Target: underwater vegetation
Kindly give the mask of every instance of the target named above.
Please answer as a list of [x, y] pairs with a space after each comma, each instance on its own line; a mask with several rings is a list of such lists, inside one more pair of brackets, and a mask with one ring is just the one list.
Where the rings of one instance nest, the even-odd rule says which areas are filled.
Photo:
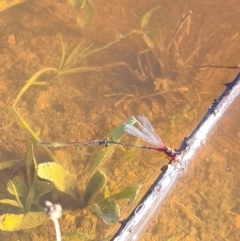
[[[80, 209], [87, 208], [98, 215], [106, 224], [115, 224], [120, 218], [120, 208], [117, 202], [127, 199], [130, 204], [136, 199], [140, 188], [139, 184], [129, 186], [117, 193], [110, 193], [107, 187], [107, 177], [105, 173], [99, 169], [100, 167], [109, 156], [108, 149], [99, 152], [92, 168], [92, 173], [87, 183], [84, 193], [82, 197], [79, 196], [79, 191], [75, 180], [69, 171], [64, 168], [59, 164], [55, 162], [36, 163], [37, 162], [34, 152], [34, 145], [36, 144], [31, 143], [26, 158], [26, 166], [27, 180], [17, 176], [15, 177], [7, 183], [7, 190], [10, 196], [15, 198], [9, 198], [0, 200], [1, 205], [11, 205], [19, 208], [21, 213], [15, 214], [4, 214], [0, 216], [0, 229], [4, 231], [15, 231], [29, 229], [40, 225], [48, 220], [48, 217], [42, 212], [42, 208], [39, 204], [39, 199], [54, 189], [56, 189], [68, 196], [77, 203]], [[119, 140], [124, 133], [123, 124], [119, 124], [113, 131], [109, 133], [108, 137], [112, 137], [115, 140]], [[131, 118], [128, 123], [133, 123]]]
[[[28, 132], [32, 138], [32, 142], [29, 148], [26, 160], [26, 170], [27, 176], [26, 180], [17, 176], [8, 182], [7, 189], [11, 198], [1, 200], [1, 205], [11, 205], [19, 208], [20, 214], [5, 214], [1, 216], [0, 230], [14, 231], [32, 228], [41, 224], [48, 219], [42, 211], [42, 207], [39, 204], [39, 200], [45, 195], [55, 189], [63, 193], [78, 204], [79, 208], [88, 208], [98, 215], [105, 223], [109, 224], [116, 223], [120, 217], [120, 208], [118, 203], [125, 199], [131, 204], [136, 198], [140, 187], [139, 183], [125, 188], [116, 193], [110, 193], [107, 186], [107, 176], [101, 169], [101, 165], [113, 156], [115, 145], [103, 149], [98, 152], [91, 167], [91, 173], [82, 197], [80, 194], [75, 180], [70, 171], [60, 165], [58, 160], [49, 147], [41, 146], [47, 153], [50, 160], [43, 163], [38, 163], [34, 153], [34, 149], [37, 143], [41, 142], [40, 134], [34, 131], [21, 115], [18, 105], [22, 98], [35, 85], [46, 86], [51, 81], [64, 81], [64, 78], [68, 75], [84, 72], [101, 71], [107, 70], [118, 66], [122, 66], [128, 69], [129, 72], [136, 77], [135, 73], [126, 63], [122, 62], [112, 63], [101, 66], [85, 67], [79, 66], [80, 60], [106, 49], [121, 40], [134, 33], [141, 34], [144, 38], [145, 34], [141, 31], [132, 31], [125, 35], [118, 36], [118, 38], [107, 44], [101, 47], [95, 48], [91, 45], [84, 49], [82, 48], [82, 44], [78, 44], [67, 54], [65, 44], [61, 37], [62, 55], [59, 62], [59, 66], [49, 66], [41, 69], [31, 76], [19, 92], [12, 106], [13, 113], [17, 119]], [[69, 1], [69, 2], [76, 10], [76, 19], [79, 24], [80, 20], [79, 14], [83, 9], [87, 10], [87, 21], [90, 21], [94, 14], [94, 8], [90, 0], [78, 1]], [[122, 123], [106, 136], [111, 140], [117, 141], [124, 135], [123, 124]], [[151, 13], [147, 13], [142, 21], [141, 27], [143, 28], [147, 25], [152, 13], [160, 7], [156, 7]], [[48, 75], [49, 82], [41, 80]], [[134, 124], [133, 120], [129, 119], [129, 124]], [[12, 165], [16, 162], [13, 160]]]
[[[124, 110], [128, 109], [138, 104], [140, 105], [148, 101], [152, 103], [151, 107], [153, 112], [159, 114], [164, 107], [167, 110], [172, 110], [170, 124], [174, 126], [196, 116], [196, 111], [193, 102], [189, 97], [189, 92], [195, 92], [197, 97], [196, 102], [200, 103], [201, 99], [198, 92], [204, 85], [201, 81], [195, 78], [195, 72], [188, 71], [186, 67], [192, 62], [199, 50], [199, 47], [189, 55], [183, 47], [185, 43], [185, 37], [189, 34], [190, 18], [193, 12], [190, 10], [180, 19], [176, 17], [170, 17], [159, 22], [156, 27], [152, 27], [151, 22], [152, 18], [162, 10], [159, 5], [148, 10], [143, 16], [139, 24], [139, 29], [132, 30], [133, 34], [143, 40], [143, 49], [136, 54], [137, 69], [134, 71], [136, 79], [140, 82], [138, 86], [148, 84], [149, 90], [141, 89], [137, 86], [134, 92], [117, 93], [105, 95], [105, 97], [118, 99], [114, 105], [115, 107], [122, 106]], [[161, 106], [160, 100], [166, 101], [166, 106]], [[193, 87], [188, 85], [189, 81], [193, 82]], [[194, 115], [189, 115], [192, 111]]]
[[[45, 146], [41, 146], [47, 153], [49, 157], [49, 161], [39, 164], [33, 150], [41, 141], [39, 132], [35, 132], [23, 118], [18, 109], [18, 104], [31, 87], [35, 85], [39, 85], [43, 86], [49, 83], [42, 81], [42, 77], [46, 75], [50, 76], [50, 80], [58, 81], [63, 81], [64, 77], [71, 74], [90, 71], [100, 71], [114, 67], [120, 65], [114, 63], [102, 66], [86, 67], [77, 67], [79, 60], [105, 49], [129, 35], [129, 33], [101, 47], [93, 49], [91, 45], [82, 51], [82, 44], [75, 46], [69, 54], [66, 53], [65, 46], [61, 38], [62, 51], [59, 67], [46, 67], [41, 69], [31, 76], [19, 92], [12, 106], [13, 113], [21, 125], [25, 128], [32, 138], [31, 144], [29, 146], [25, 163], [27, 176], [26, 179], [18, 176], [15, 177], [7, 183], [8, 198], [0, 200], [0, 205], [10, 205], [20, 210], [15, 213], [6, 213], [0, 216], [0, 230], [7, 231], [15, 231], [29, 229], [40, 225], [49, 219], [42, 211], [43, 207], [39, 204], [39, 200], [55, 189], [64, 194], [74, 201], [80, 209], [87, 208], [98, 215], [105, 223], [109, 224], [116, 223], [120, 217], [120, 209], [118, 202], [127, 199], [131, 202], [135, 200], [139, 190], [140, 185], [129, 186], [117, 193], [110, 193], [107, 189], [107, 177], [105, 173], [100, 170], [100, 166], [113, 154], [114, 147], [105, 148], [97, 153], [88, 182], [82, 196], [80, 196], [79, 189], [74, 178], [68, 170], [60, 165], [58, 160], [49, 148]], [[121, 124], [106, 136], [107, 138], [118, 141], [124, 135], [123, 124]], [[20, 160], [14, 160], [7, 162], [2, 162], [0, 168], [3, 169], [16, 165]], [[133, 120], [129, 119], [128, 122], [133, 124]], [[87, 5], [90, 1], [83, 2]], [[128, 67], [124, 63], [120, 64]]]
[[4, 0], [0, 1], [0, 12], [1, 12], [7, 9], [19, 4], [28, 1], [26, 0]]
[[[150, 70], [143, 67], [141, 56], [146, 55], [150, 52], [156, 57], [159, 65], [163, 67], [161, 53], [166, 53], [159, 48], [155, 37], [160, 31], [145, 31], [153, 14], [161, 7], [157, 6], [146, 13], [141, 22], [140, 30], [134, 30], [128, 34], [121, 36], [113, 41], [99, 48], [92, 48], [91, 45], [82, 51], [82, 44], [75, 46], [67, 55], [65, 45], [61, 37], [62, 55], [58, 67], [46, 67], [41, 69], [31, 76], [19, 92], [12, 106], [12, 110], [17, 119], [32, 137], [32, 142], [29, 147], [26, 159], [26, 170], [27, 176], [26, 180], [17, 176], [8, 182], [7, 188], [10, 198], [0, 200], [1, 205], [11, 205], [20, 209], [16, 214], [4, 214], [0, 216], [0, 229], [6, 231], [14, 231], [27, 229], [36, 227], [47, 221], [48, 217], [42, 212], [42, 208], [39, 204], [40, 199], [55, 189], [64, 194], [69, 198], [76, 202], [79, 209], [88, 209], [97, 214], [105, 223], [110, 224], [116, 223], [120, 218], [120, 210], [119, 203], [126, 199], [129, 204], [135, 200], [140, 188], [140, 184], [135, 184], [127, 187], [116, 193], [110, 193], [107, 186], [108, 178], [106, 174], [101, 170], [101, 166], [104, 162], [112, 157], [116, 146], [112, 146], [103, 149], [97, 153], [91, 168], [91, 172], [84, 191], [80, 194], [75, 178], [71, 175], [70, 171], [63, 167], [49, 148], [45, 146], [41, 146], [47, 153], [50, 159], [43, 163], [38, 163], [34, 153], [34, 147], [41, 141], [40, 134], [35, 132], [23, 118], [18, 108], [18, 104], [22, 98], [33, 85], [47, 85], [49, 82], [42, 81], [42, 77], [46, 75], [50, 76], [50, 81], [62, 81], [68, 75], [82, 72], [101, 71], [118, 66], [124, 66], [136, 77], [136, 73], [125, 63], [121, 62], [108, 64], [100, 66], [79, 67], [79, 60], [83, 59], [93, 54], [98, 53], [133, 33], [140, 34], [149, 49], [140, 53], [139, 58], [140, 79], [145, 80], [148, 74], [152, 75], [156, 84], [156, 90], [158, 90], [157, 84], [159, 81]], [[83, 9], [87, 10], [87, 22], [91, 19], [94, 14], [94, 8], [90, 0], [74, 1], [68, 0], [71, 5], [76, 9], [76, 20], [79, 25], [82, 25], [79, 14]], [[122, 123], [106, 136], [111, 140], [117, 141], [124, 135], [123, 124]], [[8, 163], [5, 167], [2, 162], [4, 168], [16, 164], [19, 160], [13, 160], [12, 163]], [[178, 31], [177, 29], [169, 45], [169, 49], [173, 46], [174, 38]], [[130, 124], [134, 124], [131, 119], [127, 121]], [[163, 94], [157, 91], [154, 95]], [[127, 104], [134, 100], [126, 100]], [[168, 63], [168, 58], [166, 57], [166, 66]], [[147, 98], [147, 95], [140, 98]], [[157, 53], [156, 49], [160, 50]]]
[[[102, 71], [119, 65], [119, 63], [115, 64], [116, 63], [108, 64], [103, 66], [85, 67], [75, 67], [79, 60], [85, 58], [90, 55], [97, 53], [107, 48], [113, 44], [124, 38], [130, 34], [126, 34], [126, 35], [113, 41], [106, 45], [95, 49], [91, 49], [91, 44], [86, 50], [81, 50], [82, 46], [83, 45], [79, 44], [73, 48], [71, 52], [67, 56], [64, 43], [61, 38], [62, 50], [62, 54], [60, 62], [59, 67], [47, 67], [39, 70], [30, 78], [19, 92], [12, 106], [12, 110], [14, 114], [19, 121], [37, 143], [41, 142], [39, 135], [33, 131], [26, 121], [21, 117], [21, 115], [17, 109], [17, 105], [21, 99], [23, 95], [27, 92], [28, 89], [34, 85], [47, 85], [48, 83], [38, 80], [45, 74], [51, 74], [51, 80], [62, 80], [65, 76], [81, 72]], [[43, 146], [43, 147], [53, 161], [57, 162], [56, 158], [52, 153], [47, 147]], [[120, 63], [120, 65], [124, 65], [124, 63]]]
[[38, 165], [34, 153], [33, 144], [30, 144], [26, 159], [26, 166], [27, 178], [26, 182], [21, 177], [17, 176], [15, 177], [7, 183], [7, 191], [16, 199], [4, 199], [0, 200], [0, 203], [5, 205], [6, 204], [14, 206], [20, 208], [22, 214], [4, 214], [0, 216], [0, 229], [6, 231], [13, 231], [26, 229], [35, 227], [41, 224], [47, 220], [45, 215], [40, 211], [31, 212], [33, 206], [38, 205], [37, 201], [40, 197], [49, 192], [55, 187], [49, 182], [39, 179], [37, 175], [37, 169]]
[[93, 18], [95, 14], [95, 9], [91, 0], [67, 0], [74, 8], [76, 12], [74, 17], [78, 26], [82, 28], [85, 27], [85, 24], [91, 21]]

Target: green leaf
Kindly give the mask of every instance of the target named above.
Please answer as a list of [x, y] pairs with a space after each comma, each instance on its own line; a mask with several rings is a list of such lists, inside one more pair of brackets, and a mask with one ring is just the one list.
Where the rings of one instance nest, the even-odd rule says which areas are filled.
[[146, 12], [143, 17], [141, 21], [141, 29], [145, 28], [148, 24], [153, 13], [161, 7], [162, 6], [157, 6], [153, 8]]
[[7, 0], [3, 0], [1, 1], [0, 2], [0, 12], [1, 12], [16, 5], [24, 2], [28, 0], [10, 0], [12, 1]]
[[116, 200], [129, 199], [129, 204], [132, 204], [136, 199], [138, 194], [141, 187], [141, 185], [137, 184], [138, 185], [134, 185], [126, 188], [120, 192], [118, 193], [112, 194], [111, 197], [112, 199]]
[[34, 167], [34, 176], [33, 183], [32, 183], [30, 188], [26, 199], [25, 210], [27, 212], [31, 210], [31, 207], [34, 200], [37, 187], [37, 179], [38, 181], [37, 172], [37, 161], [35, 157], [33, 145], [32, 143], [30, 146], [31, 149], [32, 159]]
[[17, 201], [16, 200], [6, 199], [2, 199], [1, 201], [0, 199], [0, 203], [4, 204], [8, 204], [13, 206], [20, 207], [21, 209], [21, 207]]
[[33, 85], [36, 80], [43, 74], [49, 72], [57, 72], [59, 71], [55, 68], [49, 67], [48, 68], [44, 68], [35, 73], [26, 83], [22, 89], [20, 91], [17, 97], [14, 102], [13, 107], [15, 107], [18, 102], [21, 98], [22, 96], [27, 90], [31, 85]]
[[84, 7], [86, 0], [68, 0], [69, 3], [73, 6], [74, 6], [75, 9], [78, 10]]
[[80, 50], [82, 47], [82, 43], [78, 44], [76, 47], [75, 46], [66, 58], [62, 67], [62, 69], [60, 69], [60, 75], [63, 70], [67, 70], [71, 68], [71, 67], [74, 63], [80, 54]]
[[75, 180], [70, 173], [66, 170], [60, 165], [56, 163], [52, 162], [47, 162], [49, 163], [43, 163], [38, 165], [37, 171], [37, 175], [41, 178], [49, 181], [53, 183], [56, 188], [60, 191], [70, 195], [72, 197], [77, 201], [77, 195], [78, 191]]
[[120, 216], [120, 209], [118, 205], [113, 199], [109, 198], [105, 199], [104, 199], [93, 205], [94, 210], [103, 221], [108, 224], [113, 224], [117, 222], [119, 220]]
[[116, 146], [112, 145], [113, 146], [110, 146], [102, 150], [97, 152], [95, 156], [94, 161], [91, 167], [91, 172], [93, 172], [98, 168], [99, 168], [101, 164], [102, 164], [108, 160], [112, 157], [115, 151]]
[[75, 0], [75, 4], [74, 5], [75, 9], [79, 10], [85, 6], [86, 0]]
[[[37, 134], [37, 133], [34, 132], [30, 127], [26, 121], [22, 119], [21, 115], [18, 113], [17, 109], [13, 106], [12, 105], [12, 110], [14, 114], [23, 126], [31, 135], [36, 142], [39, 143], [41, 142], [41, 140]], [[48, 147], [44, 146], [42, 146], [48, 154], [53, 161], [58, 162], [58, 161], [51, 151], [50, 151]]]
[[31, 207], [35, 197], [35, 193], [37, 188], [36, 178], [35, 177], [31, 186], [28, 194], [26, 199], [25, 210], [27, 212], [31, 210]]
[[[98, 152], [97, 151], [96, 157], [91, 168], [92, 173], [93, 172], [102, 164], [106, 161], [110, 159], [113, 155], [115, 151], [116, 145], [112, 145], [107, 148]], [[121, 123], [112, 131], [107, 134], [107, 138], [113, 141], [119, 141], [120, 138], [125, 134], [124, 127], [124, 123]], [[127, 120], [124, 122], [132, 125], [135, 124], [136, 121], [133, 119], [131, 118]]]
[[12, 180], [10, 180], [7, 184], [7, 188], [8, 192], [12, 194], [13, 195], [15, 195], [15, 190], [16, 192], [18, 197], [26, 198], [28, 193], [28, 188], [24, 181], [23, 180], [23, 179], [17, 176]]
[[23, 210], [24, 210], [24, 208], [19, 198], [19, 195], [16, 187], [14, 181], [10, 180], [9, 181], [7, 184], [7, 188], [8, 192], [14, 195], [18, 203], [19, 207]]
[[104, 191], [104, 198], [109, 198], [111, 195], [110, 191], [108, 187], [109, 186], [105, 186]]
[[29, 213], [16, 215], [12, 214], [5, 214], [0, 216], [0, 230], [7, 231], [15, 231], [24, 230], [36, 227], [48, 220], [48, 219], [47, 215], [43, 212], [27, 212]]
[[[17, 98], [16, 98], [12, 107], [13, 112], [14, 114], [17, 118], [28, 131], [36, 141], [37, 142], [41, 142], [41, 141], [38, 135], [32, 130], [28, 124], [21, 116], [18, 112], [16, 108], [17, 103], [19, 102], [22, 96], [37, 80], [42, 74], [49, 72], [54, 72], [58, 73], [58, 71], [56, 68], [48, 67], [49, 68], [44, 68], [35, 73], [26, 83], [23, 87], [18, 94]], [[43, 147], [49, 155], [53, 161], [57, 161], [55, 157], [47, 147]]]
[[4, 161], [0, 163], [0, 170], [2, 170], [10, 167], [15, 165], [21, 161], [20, 159], [15, 159], [17, 160], [12, 160]]
[[32, 176], [33, 176], [31, 172], [32, 171], [31, 169], [34, 163], [33, 162], [33, 152], [32, 154], [33, 148], [33, 144], [31, 143], [28, 148], [27, 156], [26, 160], [27, 176], [28, 182], [28, 186], [30, 187], [32, 183]]
[[121, 38], [118, 38], [109, 43], [105, 45], [91, 50], [85, 51], [80, 55], [78, 57], [82, 59], [86, 57], [95, 53], [97, 53], [105, 49], [106, 49], [115, 43], [116, 43], [132, 34], [134, 32], [131, 32], [125, 35], [121, 36]]
[[53, 190], [54, 189], [54, 185], [50, 182], [45, 181], [37, 180], [37, 184], [35, 196], [35, 199], [37, 199], [44, 195], [45, 194]]
[[110, 140], [114, 141], [118, 141], [125, 133], [124, 128], [124, 123], [127, 123], [131, 125], [134, 125], [136, 121], [134, 119], [130, 118], [129, 119], [120, 124], [112, 131], [107, 134], [107, 136]]
[[34, 139], [37, 142], [41, 142], [41, 140], [37, 134], [31, 129], [26, 121], [22, 119], [22, 118], [15, 107], [13, 105], [12, 108], [14, 114], [20, 122], [21, 122], [25, 129], [29, 130], [28, 131]]
[[69, 4], [70, 3], [73, 7], [75, 3], [75, 0], [68, 0]]
[[99, 171], [96, 171], [91, 177], [88, 183], [87, 184], [86, 189], [84, 195], [84, 201], [87, 203], [89, 203], [97, 194], [106, 184], [107, 180], [106, 176], [103, 172]]
[[[115, 66], [113, 65], [115, 64], [103, 65], [105, 66], [83, 67], [74, 68], [70, 69], [70, 68], [75, 62], [72, 60], [76, 60], [76, 57], [82, 59], [106, 49], [115, 43], [132, 34], [134, 32], [131, 32], [127, 34], [118, 38], [107, 44], [101, 47], [89, 50], [92, 45], [91, 45], [77, 55], [76, 55], [75, 51], [77, 50], [73, 49], [74, 53], [72, 51], [69, 55], [70, 58], [67, 62], [69, 63], [64, 63], [59, 71], [58, 76], [68, 75], [71, 74], [82, 72], [97, 71], [103, 71], [104, 67], [105, 69], [107, 68]], [[126, 64], [121, 64], [123, 65], [127, 67], [128, 67], [129, 70], [132, 71]], [[117, 64], [117, 65], [119, 66], [118, 62]], [[78, 48], [78, 47], [79, 46], [75, 47]]]
[[93, 3], [92, 4], [91, 0], [87, 0], [86, 3], [88, 15], [88, 21], [90, 21], [94, 18], [95, 14], [95, 9]]
[[60, 63], [58, 69], [61, 70], [63, 66], [65, 58], [66, 52], [64, 43], [62, 39], [62, 38], [61, 34], [60, 37], [62, 48], [62, 54]]

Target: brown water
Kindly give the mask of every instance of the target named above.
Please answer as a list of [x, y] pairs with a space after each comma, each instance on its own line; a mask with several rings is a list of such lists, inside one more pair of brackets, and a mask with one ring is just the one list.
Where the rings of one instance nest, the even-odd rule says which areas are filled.
[[[0, 154], [1, 160], [26, 159], [27, 148], [31, 138], [29, 134], [20, 124], [10, 109], [19, 92], [34, 73], [45, 67], [58, 67], [61, 59], [61, 36], [68, 52], [77, 44], [82, 43], [82, 51], [92, 44], [92, 48], [103, 46], [135, 29], [139, 29], [142, 15], [155, 6], [162, 5], [153, 15], [146, 31], [158, 29], [151, 51], [141, 53], [149, 48], [149, 40], [140, 33], [134, 33], [102, 51], [78, 61], [74, 67], [82, 67], [81, 72], [60, 78], [51, 74], [45, 75], [40, 79], [44, 85], [33, 85], [26, 91], [17, 105], [17, 109], [23, 118], [35, 132], [40, 131], [40, 139], [48, 141], [80, 141], [104, 138], [116, 125], [133, 115], [140, 113], [147, 115], [156, 129], [168, 146], [177, 148], [185, 136], [189, 134], [204, 114], [207, 108], [224, 89], [222, 84], [232, 80], [238, 70], [205, 68], [200, 69], [188, 67], [203, 65], [216, 65], [233, 66], [239, 62], [240, 57], [239, 34], [239, 8], [238, 1], [232, 0], [227, 3], [223, 1], [155, 1], [134, 2], [130, 1], [112, 1], [108, 3], [101, 1], [93, 1], [96, 13], [92, 21], [81, 27], [74, 18], [76, 12], [67, 1], [29, 1], [1, 12], [0, 21], [1, 30], [0, 108]], [[142, 240], [239, 240], [240, 223], [239, 170], [238, 164], [240, 136], [238, 121], [239, 117], [238, 99], [220, 123], [216, 126], [190, 168], [183, 176], [169, 198], [156, 216], [143, 236]], [[119, 203], [121, 210], [121, 220], [126, 217], [159, 174], [161, 166], [167, 163], [166, 157], [157, 153], [117, 148], [114, 154], [99, 168], [107, 174], [108, 181], [107, 186], [110, 192], [117, 192], [130, 185], [141, 184], [142, 188], [135, 203], [129, 206], [124, 200]], [[100, 240], [116, 231], [120, 224], [105, 226], [98, 217], [86, 209], [80, 209], [57, 192], [48, 197], [54, 201], [62, 204], [65, 212], [61, 220], [62, 233], [83, 232], [94, 240]], [[93, 157], [80, 154], [72, 147], [51, 150], [62, 165], [72, 173], [78, 185], [82, 195], [89, 177]], [[9, 233], [0, 231], [0, 238], [7, 240], [54, 240], [54, 231], [51, 223], [46, 223], [30, 231]], [[9, 198], [6, 189], [6, 183], [16, 175], [27, 178], [23, 160], [19, 166], [1, 171], [1, 186], [0, 199]], [[179, 20], [183, 18], [190, 9], [194, 14], [183, 24], [170, 46], [170, 41]], [[35, 149], [38, 162], [50, 161], [49, 156], [38, 145]], [[1, 213], [19, 213], [19, 209], [12, 209], [3, 204], [0, 209]], [[96, 153], [100, 148], [83, 148], [85, 152]], [[134, 70], [135, 74], [131, 73], [126, 66]], [[85, 12], [80, 12], [78, 16], [84, 16]]]

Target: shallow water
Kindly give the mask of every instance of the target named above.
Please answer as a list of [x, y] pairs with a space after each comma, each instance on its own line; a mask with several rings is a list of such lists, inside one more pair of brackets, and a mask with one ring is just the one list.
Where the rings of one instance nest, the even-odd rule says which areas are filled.
[[[102, 1], [93, 1], [96, 12], [91, 22], [83, 20], [86, 12], [79, 12], [78, 25], [74, 16], [77, 11], [66, 1], [31, 1], [20, 4], [1, 12], [0, 21], [1, 61], [0, 76], [0, 131], [1, 160], [23, 159], [21, 164], [2, 171], [0, 199], [10, 197], [6, 190], [7, 181], [17, 175], [26, 179], [26, 173], [24, 165], [31, 136], [21, 125], [10, 109], [19, 92], [34, 73], [45, 67], [59, 67], [62, 52], [61, 37], [68, 53], [77, 44], [82, 43], [81, 52], [92, 44], [93, 49], [110, 43], [135, 29], [139, 30], [142, 17], [149, 9], [161, 5], [153, 14], [144, 32], [157, 36], [151, 40], [141, 33], [136, 32], [120, 40], [103, 50], [77, 61], [74, 67], [82, 67], [78, 73], [57, 78], [52, 72], [40, 77], [41, 85], [33, 85], [26, 91], [17, 104], [17, 110], [35, 133], [40, 132], [39, 138], [48, 141], [82, 141], [105, 138], [108, 132], [131, 116], [141, 113], [147, 115], [156, 130], [167, 145], [177, 149], [183, 138], [189, 134], [202, 117], [213, 100], [218, 97], [225, 87], [221, 84], [231, 81], [239, 70], [208, 68], [189, 68], [194, 66], [212, 65], [234, 66], [240, 59], [239, 33], [238, 28], [240, 9], [236, 0], [226, 2], [202, 1], [154, 1], [143, 1], [134, 4], [130, 1], [113, 1], [107, 4]], [[142, 240], [238, 240], [240, 223], [238, 163], [240, 132], [238, 122], [239, 114], [238, 99], [226, 115], [210, 134], [206, 146], [201, 149], [189, 169], [182, 177], [166, 202], [153, 219]], [[160, 172], [160, 168], [169, 161], [162, 154], [118, 148], [110, 154], [100, 170], [106, 173], [108, 191], [114, 193], [134, 184], [141, 184], [142, 187], [135, 203], [129, 206], [125, 200], [120, 202], [121, 220], [125, 219]], [[107, 226], [88, 209], [81, 209], [65, 196], [56, 192], [48, 196], [51, 200], [62, 204], [66, 212], [61, 220], [61, 227], [63, 235], [70, 232], [82, 232], [89, 235], [89, 240], [101, 240], [105, 237], [110, 237], [118, 228], [119, 224]], [[91, 174], [90, 169], [95, 157], [78, 152], [75, 147], [49, 148], [64, 168], [70, 171], [78, 185], [81, 197]], [[54, 240], [54, 231], [52, 226], [48, 223], [29, 231], [9, 233], [0, 231], [0, 237], [11, 240]], [[41, 146], [35, 146], [35, 154], [38, 162], [45, 162], [51, 160]], [[171, 41], [179, 19], [183, 18], [191, 9], [194, 14], [182, 25], [173, 41]], [[1, 213], [19, 213], [17, 208], [12, 209], [3, 204], [0, 209]], [[93, 154], [100, 150], [100, 147], [82, 149], [81, 151]], [[135, 142], [134, 138], [124, 136], [123, 140]], [[154, 48], [148, 51], [152, 40]], [[85, 21], [87, 26], [80, 25]]]

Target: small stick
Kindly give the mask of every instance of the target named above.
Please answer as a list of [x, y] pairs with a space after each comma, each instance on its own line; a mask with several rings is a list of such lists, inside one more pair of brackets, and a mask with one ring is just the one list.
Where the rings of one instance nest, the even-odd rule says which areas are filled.
[[235, 66], [228, 66], [214, 65], [206, 65], [198, 66], [188, 67], [184, 69], [184, 70], [196, 68], [216, 68], [231, 69], [240, 69], [240, 64], [236, 64]]
[[189, 11], [179, 23], [175, 31], [169, 44], [167, 49], [169, 50], [174, 39], [176, 35], [179, 31], [184, 22], [185, 22], [192, 13], [192, 12], [190, 9]]

